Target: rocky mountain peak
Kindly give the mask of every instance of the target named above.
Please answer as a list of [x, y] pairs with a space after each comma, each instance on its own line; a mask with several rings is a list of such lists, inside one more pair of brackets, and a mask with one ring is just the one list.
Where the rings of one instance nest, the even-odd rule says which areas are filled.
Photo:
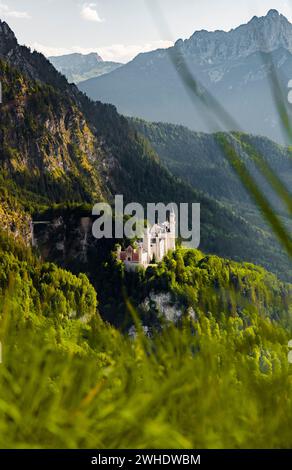
[[47, 84], [58, 87], [71, 92], [72, 95], [73, 90], [72, 86], [69, 86], [65, 78], [60, 75], [54, 68], [52, 65], [42, 54], [35, 51], [32, 52], [30, 48], [20, 45], [19, 44], [14, 33], [6, 22], [0, 20], [0, 58], [19, 70], [30, 78], [35, 80], [39, 80]]
[[15, 35], [6, 22], [0, 20], [0, 55], [3, 56], [8, 54], [10, 50], [14, 48], [17, 44], [17, 40], [15, 36]]
[[204, 30], [195, 32], [190, 39], [183, 41], [177, 41], [176, 47], [181, 47], [186, 55], [191, 57], [196, 62], [202, 64], [216, 64], [232, 60], [236, 58], [246, 57], [256, 52], [271, 52], [281, 47], [285, 48], [292, 53], [292, 26], [285, 16], [281, 15], [277, 10], [272, 9], [263, 17], [254, 16], [248, 23], [240, 26], [228, 32], [222, 31], [209, 32]]
[[275, 9], [270, 9], [268, 13], [267, 12], [267, 17], [278, 17], [282, 16], [284, 19], [283, 15], [279, 15], [281, 14]]
[[97, 62], [103, 62], [103, 58], [96, 52], [92, 52], [92, 53], [87, 54], [87, 57], [91, 59], [96, 61]]

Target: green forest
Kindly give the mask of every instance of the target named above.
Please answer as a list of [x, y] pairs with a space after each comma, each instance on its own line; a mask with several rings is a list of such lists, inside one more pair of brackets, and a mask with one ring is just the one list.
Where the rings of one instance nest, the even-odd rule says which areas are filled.
[[[253, 448], [291, 448], [292, 390], [292, 372], [288, 362], [288, 342], [291, 336], [291, 286], [278, 281], [275, 276], [253, 265], [236, 263], [196, 251], [179, 249], [157, 266], [133, 275], [132, 283], [140, 298], [128, 295], [125, 286], [124, 307], [135, 326], [135, 335], [126, 335], [101, 319], [98, 306], [99, 298], [85, 275], [75, 276], [51, 264], [42, 262], [28, 249], [2, 234], [0, 248], [0, 295], [1, 313], [0, 334], [3, 361], [0, 367], [0, 447], [5, 448]], [[154, 304], [144, 311], [145, 324], [149, 315], [157, 319], [151, 335], [145, 335], [136, 306], [141, 298], [153, 291], [158, 293], [170, 290], [174, 304], [179, 299], [184, 308], [177, 322], [168, 321]], [[112, 263], [116, 273], [116, 284], [132, 285], [113, 254]]]

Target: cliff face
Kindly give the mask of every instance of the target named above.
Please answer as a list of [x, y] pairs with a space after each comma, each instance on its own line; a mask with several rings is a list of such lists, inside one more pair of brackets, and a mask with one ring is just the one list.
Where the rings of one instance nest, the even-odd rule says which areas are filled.
[[13, 238], [23, 240], [28, 246], [32, 241], [32, 232], [31, 227], [32, 219], [30, 215], [22, 210], [18, 205], [12, 207], [8, 200], [3, 197], [3, 194], [0, 193], [0, 230], [4, 233], [10, 234]]
[[17, 45], [17, 41], [15, 36], [13, 32], [9, 27], [7, 23], [0, 20], [0, 35], [1, 39], [0, 46], [0, 54], [1, 56], [5, 56], [15, 49]]
[[99, 168], [104, 156], [100, 142], [95, 137], [83, 115], [73, 101], [47, 86], [33, 82], [3, 62], [0, 62], [0, 72], [2, 77], [3, 101], [0, 118], [1, 169], [8, 177], [12, 177], [15, 182], [28, 191], [34, 192], [51, 201], [68, 200], [90, 201], [91, 197], [101, 199], [106, 192], [102, 185], [99, 173]]

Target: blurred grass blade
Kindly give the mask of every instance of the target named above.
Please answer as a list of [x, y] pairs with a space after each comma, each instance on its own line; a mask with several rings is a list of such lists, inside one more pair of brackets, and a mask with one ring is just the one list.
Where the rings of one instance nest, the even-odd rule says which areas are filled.
[[288, 140], [290, 146], [292, 143], [292, 128], [287, 107], [288, 98], [283, 96], [282, 88], [279, 79], [275, 65], [271, 55], [267, 56], [261, 53], [263, 64], [266, 64], [266, 58], [271, 73], [270, 74], [271, 79], [269, 81], [271, 88], [271, 90], [278, 113], [282, 124], [281, 128], [285, 140]]
[[246, 152], [252, 159], [258, 169], [265, 177], [267, 179], [277, 195], [284, 201], [290, 215], [292, 215], [292, 198], [291, 194], [286, 186], [281, 181], [275, 173], [267, 161], [266, 162], [255, 148], [255, 147], [245, 141], [238, 140], [242, 147]]
[[219, 134], [217, 138], [228, 160], [238, 175], [241, 181], [249, 191], [249, 193], [253, 198], [257, 205], [261, 210], [266, 219], [291, 258], [292, 258], [292, 240], [282, 223], [271, 207], [268, 201], [259, 189], [257, 184], [238, 155], [235, 149], [228, 140], [224, 134]]

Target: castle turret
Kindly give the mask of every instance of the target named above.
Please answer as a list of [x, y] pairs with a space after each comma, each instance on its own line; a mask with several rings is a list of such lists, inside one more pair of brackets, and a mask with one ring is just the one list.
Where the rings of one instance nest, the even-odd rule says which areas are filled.
[[148, 263], [152, 262], [151, 261], [152, 254], [151, 251], [151, 235], [150, 228], [147, 223], [147, 226], [144, 231], [143, 246], [144, 251], [147, 253]]
[[175, 213], [173, 207], [170, 213], [169, 224], [169, 230], [170, 228], [168, 239], [168, 250], [175, 250], [176, 248], [176, 218]]

